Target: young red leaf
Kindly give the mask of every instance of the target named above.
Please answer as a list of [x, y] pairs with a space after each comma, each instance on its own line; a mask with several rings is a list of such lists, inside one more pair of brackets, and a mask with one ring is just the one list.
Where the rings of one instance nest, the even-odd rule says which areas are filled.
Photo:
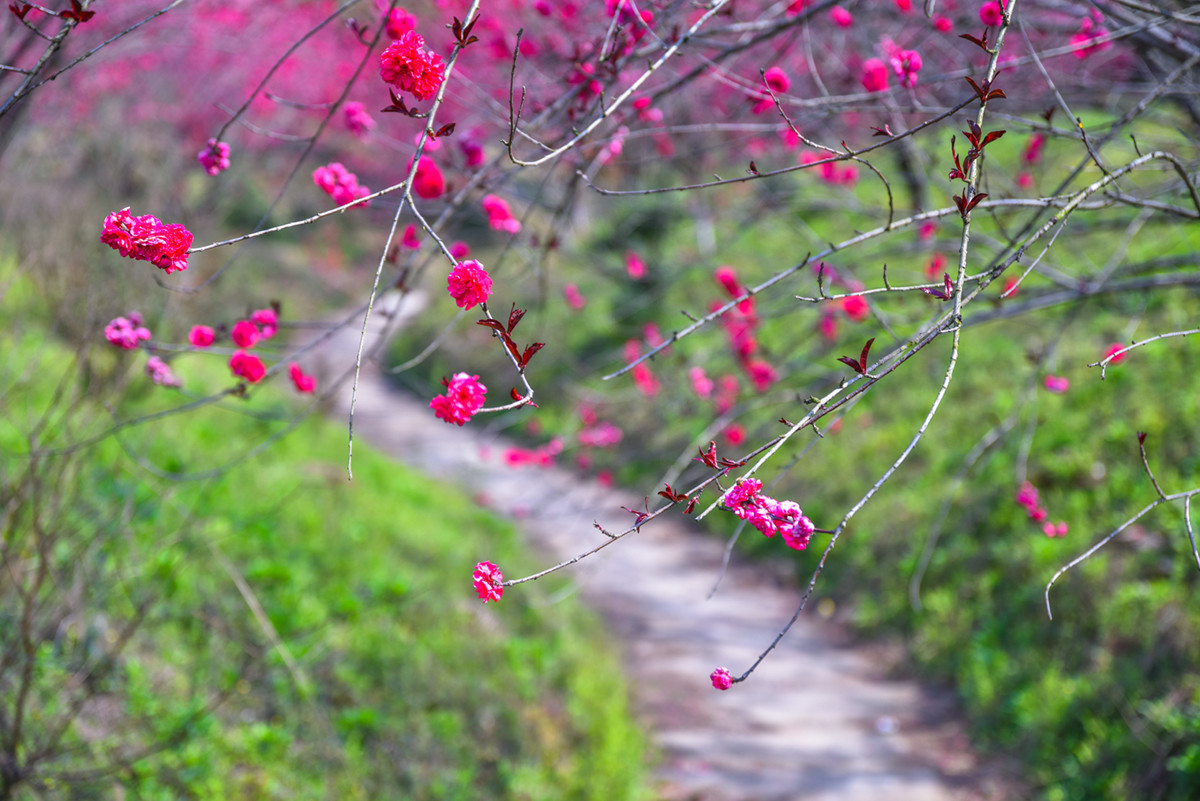
[[749, 165], [749, 173], [756, 176], [760, 175], [757, 167], [755, 161], [752, 160]]
[[525, 349], [519, 361], [520, 367], [522, 368], [526, 367], [530, 359], [545, 346], [545, 343], [534, 342]]
[[964, 214], [969, 213], [975, 205], [976, 205], [983, 199], [988, 196], [987, 193], [977, 193], [970, 201], [966, 203]]
[[19, 4], [14, 2], [9, 4], [9, 11], [19, 19], [23, 21], [27, 13], [31, 10], [32, 6], [27, 3], [23, 3]]
[[439, 138], [453, 134], [456, 127], [456, 123], [452, 122], [440, 127], [436, 133], [431, 131], [430, 134], [433, 138]]
[[980, 145], [981, 149], [989, 143], [998, 139], [1006, 133], [1006, 130], [991, 131], [984, 137]]
[[511, 308], [507, 328], [508, 333], [512, 333], [525, 314], [525, 310], [516, 308], [514, 303]]
[[891, 137], [895, 135], [890, 130], [890, 126], [886, 124], [883, 128], [872, 126], [870, 126], [874, 132], [873, 136], [882, 136]]

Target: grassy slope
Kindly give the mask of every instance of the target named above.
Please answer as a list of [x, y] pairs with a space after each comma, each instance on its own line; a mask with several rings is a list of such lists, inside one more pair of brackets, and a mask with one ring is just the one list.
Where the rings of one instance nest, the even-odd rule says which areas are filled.
[[[48, 765], [36, 797], [80, 797], [120, 783], [136, 798], [426, 799], [603, 799], [636, 797], [645, 760], [643, 739], [630, 716], [618, 666], [595, 621], [570, 600], [552, 603], [538, 586], [482, 607], [470, 587], [473, 563], [487, 558], [518, 571], [532, 566], [513, 527], [476, 508], [456, 490], [437, 485], [365, 448], [356, 448], [354, 484], [343, 478], [343, 427], [314, 418], [264, 452], [241, 461], [240, 456], [278, 430], [294, 409], [289, 388], [275, 381], [246, 402], [235, 400], [132, 428], [85, 451], [44, 461], [41, 521], [54, 521], [50, 557], [56, 582], [45, 594], [42, 616], [65, 634], [41, 648], [31, 736], [50, 724], [67, 695], [61, 691], [80, 658], [92, 658], [95, 699], [66, 736], [74, 750]], [[65, 444], [111, 424], [98, 404], [111, 403], [120, 419], [175, 406], [180, 395], [152, 386], [141, 372], [144, 354], [116, 353], [101, 342], [78, 363], [38, 325], [48, 312], [33, 287], [7, 271], [2, 305], [7, 319], [23, 321], [0, 334], [6, 361], [0, 369], [0, 481], [19, 487], [32, 423], [51, 406], [55, 382], [66, 372], [88, 395], [74, 414], [55, 414], [40, 444]], [[199, 356], [175, 361], [189, 392], [228, 385], [221, 359]], [[135, 750], [154, 743], [161, 749], [91, 784], [79, 772], [107, 763], [112, 748]], [[234, 583], [232, 572], [242, 576], [297, 668], [292, 672]], [[35, 546], [29, 507], [16, 507], [9, 536], [28, 557]], [[146, 470], [200, 472], [233, 459], [236, 463], [215, 478], [178, 483]], [[124, 650], [114, 651], [117, 632], [141, 611], [145, 618]], [[16, 606], [10, 585], [5, 604]]]

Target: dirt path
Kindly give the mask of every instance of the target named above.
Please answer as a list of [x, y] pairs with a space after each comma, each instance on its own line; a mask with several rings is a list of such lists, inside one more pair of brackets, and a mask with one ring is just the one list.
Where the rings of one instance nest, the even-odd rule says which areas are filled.
[[[835, 628], [805, 615], [751, 679], [724, 693], [712, 689], [707, 678], [714, 667], [725, 664], [735, 675], [745, 669], [791, 615], [799, 597], [795, 587], [759, 564], [735, 563], [716, 597], [705, 600], [719, 569], [723, 544], [670, 516], [569, 569], [587, 602], [600, 613], [621, 643], [637, 710], [662, 752], [657, 777], [663, 799], [787, 801], [943, 801], [1003, 797], [1002, 793], [983, 779], [945, 695], [928, 692], [913, 683], [888, 680], [882, 648], [847, 647]], [[597, 544], [603, 537], [591, 523], [623, 531], [630, 516], [619, 507], [640, 505], [640, 496], [605, 488], [556, 467], [506, 467], [501, 460], [505, 443], [482, 432], [480, 424], [459, 428], [435, 419], [425, 402], [391, 389], [377, 369], [368, 368], [361, 377], [355, 420], [356, 436], [405, 463], [466, 488], [501, 513], [515, 518], [549, 565]], [[353, 364], [358, 331], [344, 331], [320, 353], [329, 367]], [[335, 408], [344, 418], [349, 398], [348, 385]]]

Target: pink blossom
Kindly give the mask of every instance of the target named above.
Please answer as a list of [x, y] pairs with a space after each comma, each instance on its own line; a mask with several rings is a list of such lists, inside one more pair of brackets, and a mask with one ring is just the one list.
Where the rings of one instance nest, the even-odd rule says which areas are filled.
[[1031, 134], [1027, 142], [1023, 155], [1025, 163], [1031, 165], [1035, 164], [1040, 160], [1042, 148], [1045, 142], [1045, 137], [1041, 132]]
[[832, 312], [824, 312], [818, 324], [818, 328], [823, 338], [831, 342], [837, 338], [838, 330], [838, 323], [836, 318]]
[[1027, 171], [1021, 171], [1017, 177], [1017, 185], [1022, 189], [1029, 189], [1033, 184], [1033, 176]]
[[483, 265], [475, 259], [457, 263], [448, 275], [446, 288], [458, 307], [465, 309], [485, 303], [492, 290], [492, 280]]
[[759, 360], [749, 362], [744, 365], [746, 372], [754, 385], [756, 390], [761, 393], [767, 391], [778, 379], [778, 374], [774, 367], [766, 362]]
[[715, 406], [718, 414], [726, 414], [735, 404], [740, 391], [739, 384], [737, 377], [733, 375], [725, 375], [720, 378], [718, 382], [717, 396], [715, 400]]
[[259, 327], [263, 339], [268, 339], [274, 336], [277, 331], [278, 323], [277, 314], [274, 308], [266, 308], [253, 311], [248, 318], [250, 322]]
[[470, 247], [465, 243], [461, 241], [456, 241], [450, 245], [449, 251], [452, 258], [453, 258], [457, 261], [463, 261], [470, 253]]
[[111, 213], [105, 218], [101, 240], [128, 258], [148, 261], [169, 274], [187, 269], [187, 253], [193, 241], [193, 235], [183, 225], [175, 224], [165, 225], [152, 215], [132, 216], [128, 207], [121, 211]]
[[234, 325], [231, 332], [231, 337], [235, 345], [241, 348], [246, 349], [253, 348], [259, 341], [262, 337], [262, 333], [254, 323], [248, 320], [241, 320]]
[[868, 92], [876, 92], [885, 91], [888, 87], [888, 68], [881, 59], [872, 58], [865, 61], [862, 68], [861, 83]]
[[482, 206], [488, 217], [490, 227], [496, 230], [503, 230], [513, 235], [521, 231], [521, 222], [514, 218], [508, 204], [501, 198], [495, 195], [489, 194], [482, 199]]
[[427, 156], [423, 156], [419, 159], [413, 181], [413, 189], [419, 197], [426, 199], [434, 199], [440, 197], [445, 192], [445, 183], [442, 173], [433, 160]]
[[841, 6], [834, 6], [830, 11], [830, 16], [833, 22], [840, 27], [844, 28], [848, 28], [852, 26], [854, 21], [851, 13], [846, 9]]
[[[1098, 27], [1091, 17], [1085, 17], [1081, 22], [1080, 32], [1072, 36], [1070, 42], [1073, 48], [1073, 55], [1078, 59], [1084, 59], [1097, 52], [1111, 47], [1111, 41], [1094, 42], [1097, 39], [1107, 36], [1109, 32], [1102, 27]], [[1096, 18], [1097, 22], [1100, 18], [1097, 12]]]
[[578, 440], [582, 446], [595, 448], [608, 448], [619, 444], [623, 437], [623, 431], [615, 425], [606, 421], [602, 421], [591, 427], [583, 429], [578, 435]]
[[461, 371], [448, 380], [443, 378], [443, 382], [447, 389], [446, 394], [435, 396], [428, 405], [435, 411], [435, 416], [447, 422], [462, 426], [484, 406], [486, 388], [479, 380], [478, 375], [469, 375]]
[[1068, 533], [1068, 525], [1065, 521], [1055, 524], [1048, 522], [1044, 523], [1043, 528], [1043, 532], [1048, 538], [1063, 537]]
[[502, 597], [504, 591], [502, 571], [493, 563], [484, 561], [476, 564], [473, 576], [473, 583], [478, 596], [485, 603], [492, 601], [499, 601]]
[[586, 305], [586, 300], [575, 283], [568, 283], [563, 288], [563, 295], [569, 307], [573, 310], [577, 311], [583, 309]]
[[151, 339], [151, 332], [141, 324], [141, 317], [136, 313], [130, 313], [129, 317], [117, 317], [110, 321], [104, 329], [105, 337], [108, 342], [121, 349], [130, 350], [137, 348], [140, 341]]
[[595, 477], [597, 482], [603, 487], [610, 488], [614, 486], [615, 480], [613, 473], [609, 470], [600, 470]]
[[733, 681], [727, 669], [723, 667], [719, 667], [710, 674], [710, 678], [713, 688], [724, 691], [730, 689], [732, 685]]
[[415, 30], [417, 19], [403, 8], [393, 8], [389, 13], [385, 25], [386, 34], [393, 39], [398, 39], [408, 32]]
[[644, 362], [636, 365], [631, 371], [633, 380], [639, 391], [644, 395], [648, 397], [653, 397], [658, 394], [661, 389], [661, 384], [653, 374], [648, 365]]
[[228, 143], [218, 141], [214, 138], [210, 138], [205, 148], [197, 154], [197, 159], [206, 172], [211, 176], [215, 176], [230, 166], [229, 156], [230, 150]]
[[697, 366], [690, 368], [688, 373], [693, 389], [698, 397], [704, 400], [710, 398], [715, 387], [714, 382], [707, 376], [703, 367]]
[[242, 377], [252, 384], [261, 381], [266, 371], [264, 364], [259, 357], [243, 350], [236, 350], [231, 358], [229, 364], [232, 373], [236, 376]]
[[889, 59], [893, 72], [898, 77], [900, 85], [909, 88], [914, 88], [918, 82], [917, 74], [922, 68], [923, 64], [921, 56], [917, 52], [910, 50], [896, 50]]
[[643, 337], [647, 345], [653, 349], [663, 344], [664, 340], [656, 323], [648, 322], [643, 327]]
[[444, 66], [441, 56], [425, 49], [424, 39], [413, 30], [405, 31], [381, 53], [380, 73], [383, 80], [400, 90], [410, 92], [417, 100], [428, 100], [436, 94], [444, 79]]
[[919, 230], [919, 237], [922, 241], [926, 241], [936, 236], [937, 226], [933, 221], [926, 221], [921, 226]]
[[869, 317], [869, 307], [866, 301], [860, 296], [855, 295], [842, 298], [841, 303], [842, 311], [852, 320], [856, 322], [861, 322]]
[[777, 528], [787, 546], [796, 550], [804, 550], [808, 545], [815, 528], [811, 521], [803, 514], [799, 505], [792, 501], [782, 501], [768, 507]]
[[979, 11], [979, 17], [981, 21], [985, 26], [994, 27], [999, 27], [1003, 21], [1003, 13], [1001, 3], [997, 0], [991, 0], [982, 5]]
[[744, 291], [732, 267], [726, 265], [718, 268], [714, 271], [713, 276], [714, 280], [724, 288], [731, 298], [739, 297]]
[[215, 340], [215, 332], [210, 326], [197, 325], [192, 328], [188, 336], [189, 343], [194, 347], [199, 348], [206, 348], [212, 345]]
[[951, 31], [953, 27], [953, 22], [948, 18], [943, 16], [939, 16], [934, 19], [934, 27], [937, 31], [945, 33]]
[[463, 154], [467, 168], [477, 167], [483, 164], [486, 155], [482, 145], [478, 139], [467, 136], [458, 141], [459, 148]]
[[639, 280], [645, 277], [646, 271], [646, 266], [637, 253], [631, 250], [626, 252], [625, 257], [627, 272], [630, 278], [635, 280]]
[[722, 434], [727, 444], [735, 447], [744, 443], [747, 438], [746, 430], [741, 424], [735, 423], [731, 423], [723, 430]]
[[157, 386], [178, 387], [182, 385], [182, 381], [175, 375], [169, 365], [158, 356], [151, 356], [148, 360], [146, 366], [146, 373]]
[[1046, 389], [1055, 394], [1063, 394], [1068, 391], [1070, 382], [1066, 377], [1055, 376], [1047, 373], [1044, 380], [1044, 385]]
[[895, 4], [901, 12], [906, 13], [911, 10], [912, 6], [912, 0], [895, 0]]
[[343, 119], [346, 126], [351, 132], [358, 136], [364, 136], [375, 127], [376, 122], [367, 111], [361, 102], [352, 101], [345, 104], [343, 111]]
[[308, 394], [315, 393], [317, 385], [316, 377], [304, 373], [298, 363], [292, 362], [289, 366], [289, 371], [290, 377], [295, 387], [298, 392]]
[[1037, 507], [1039, 495], [1036, 487], [1030, 481], [1024, 481], [1018, 491], [1015, 499], [1017, 503], [1031, 511]]
[[415, 250], [420, 248], [420, 241], [415, 224], [408, 224], [402, 235], [401, 243], [403, 247]]
[[[347, 170], [340, 162], [332, 162], [326, 166], [318, 167], [313, 173], [313, 179], [315, 184], [330, 195], [338, 206], [345, 205], [370, 194], [370, 190], [365, 187], [359, 185], [356, 175]], [[365, 201], [355, 206], [369, 205], [369, 201]]]
[[1105, 351], [1104, 359], [1108, 359], [1111, 365], [1119, 364], [1125, 360], [1127, 354], [1121, 352], [1126, 347], [1120, 343], [1115, 342]]

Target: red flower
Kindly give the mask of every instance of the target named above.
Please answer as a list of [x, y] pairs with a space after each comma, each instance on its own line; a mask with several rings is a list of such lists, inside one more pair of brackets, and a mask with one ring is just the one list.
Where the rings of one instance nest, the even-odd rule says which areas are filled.
[[493, 563], [485, 561], [477, 563], [473, 575], [473, 583], [478, 596], [484, 603], [500, 600], [504, 592], [503, 581], [503, 575], [499, 568]]
[[867, 60], [863, 63], [863, 71], [861, 79], [862, 84], [868, 92], [876, 92], [885, 91], [888, 87], [888, 70], [886, 65], [879, 59], [872, 58]]
[[241, 320], [234, 325], [231, 333], [231, 337], [237, 347], [248, 349], [254, 347], [261, 338], [262, 334], [254, 323], [248, 320]]
[[436, 94], [444, 79], [444, 65], [441, 56], [424, 48], [424, 38], [410, 29], [385, 49], [381, 56], [381, 76], [383, 80], [401, 90], [410, 92], [419, 100], [427, 100]]
[[485, 302], [492, 291], [492, 280], [481, 263], [476, 260], [470, 260], [457, 263], [448, 275], [447, 290], [460, 308], [467, 309]]
[[153, 215], [132, 216], [128, 207], [121, 211], [111, 213], [105, 218], [101, 240], [128, 258], [148, 261], [169, 273], [187, 269], [187, 253], [193, 241], [193, 236], [183, 225], [173, 224], [165, 225]]
[[419, 159], [413, 181], [413, 189], [419, 197], [426, 199], [434, 199], [441, 196], [445, 190], [445, 183], [441, 172], [433, 160], [426, 156], [423, 156]]
[[289, 373], [297, 391], [301, 393], [311, 394], [315, 392], [317, 384], [315, 376], [305, 374], [297, 363], [294, 362], [289, 365]]
[[727, 669], [723, 667], [719, 667], [710, 674], [710, 679], [714, 688], [724, 691], [731, 688], [733, 681]]
[[204, 348], [211, 346], [215, 340], [215, 332], [210, 326], [197, 325], [192, 328], [188, 337], [190, 343], [193, 347]]
[[244, 378], [250, 383], [258, 383], [265, 375], [266, 370], [262, 361], [255, 355], [239, 349], [232, 356], [229, 363], [230, 369], [234, 375]]
[[479, 380], [478, 374], [471, 376], [461, 372], [456, 374], [450, 380], [442, 379], [447, 389], [446, 395], [434, 396], [429, 405], [435, 412], [435, 416], [447, 422], [461, 426], [483, 407], [485, 398], [486, 388]]

